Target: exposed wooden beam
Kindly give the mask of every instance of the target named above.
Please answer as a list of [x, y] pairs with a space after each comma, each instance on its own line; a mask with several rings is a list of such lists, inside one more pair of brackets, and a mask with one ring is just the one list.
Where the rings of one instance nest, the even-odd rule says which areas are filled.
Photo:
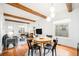
[[28, 7], [23, 5], [19, 3], [6, 3], [8, 4], [15, 7], [25, 11], [28, 12], [37, 16], [39, 16], [46, 19], [48, 17], [38, 12], [31, 9], [32, 8], [28, 8]]
[[20, 23], [30, 24], [31, 23], [19, 21], [10, 19], [5, 19], [5, 21], [17, 22]]
[[23, 17], [13, 15], [8, 13], [4, 13], [4, 16], [7, 16], [15, 18], [24, 20], [28, 21], [35, 22], [35, 20], [28, 19]]
[[72, 3], [66, 3], [66, 5], [68, 12], [72, 12]]

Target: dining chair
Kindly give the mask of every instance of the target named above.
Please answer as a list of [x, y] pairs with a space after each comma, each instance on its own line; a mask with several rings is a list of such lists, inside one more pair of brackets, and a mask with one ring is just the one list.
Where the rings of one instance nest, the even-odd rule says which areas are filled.
[[[30, 55], [31, 52], [31, 56], [33, 56], [33, 53], [34, 51], [39, 50], [39, 55], [41, 56], [41, 46], [38, 45], [37, 43], [35, 43], [32, 45], [32, 40], [27, 40], [27, 43], [29, 48], [28, 50], [28, 55]], [[30, 52], [30, 51], [32, 51]]]
[[52, 44], [46, 44], [44, 47], [44, 57], [46, 53], [46, 50], [48, 50], [48, 54], [51, 49], [52, 55], [53, 57], [55, 52], [55, 57], [57, 55], [56, 52], [56, 48], [58, 41], [59, 40], [53, 40], [53, 44], [54, 43], [52, 47]]

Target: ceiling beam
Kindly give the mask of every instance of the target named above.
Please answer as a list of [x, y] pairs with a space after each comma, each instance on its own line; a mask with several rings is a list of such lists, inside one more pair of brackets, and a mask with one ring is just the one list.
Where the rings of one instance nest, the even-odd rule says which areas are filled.
[[5, 21], [15, 22], [22, 23], [29, 24], [31, 23], [19, 21], [10, 19], [5, 19]]
[[48, 17], [44, 15], [36, 11], [35, 11], [30, 8], [28, 8], [28, 7], [23, 5], [19, 3], [6, 3], [12, 6], [20, 9], [30, 13], [35, 15], [38, 16], [39, 16], [46, 19]]
[[20, 19], [27, 21], [35, 22], [35, 20], [28, 19], [23, 17], [13, 15], [8, 13], [4, 13], [4, 16], [7, 16], [15, 18]]
[[72, 3], [66, 3], [66, 5], [68, 12], [72, 12]]

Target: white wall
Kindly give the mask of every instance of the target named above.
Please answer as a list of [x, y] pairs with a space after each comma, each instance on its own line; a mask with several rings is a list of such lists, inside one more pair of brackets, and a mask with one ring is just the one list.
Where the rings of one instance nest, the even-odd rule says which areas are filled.
[[[59, 44], [67, 45], [68, 46], [72, 47], [77, 48], [77, 44], [79, 41], [79, 8], [77, 8], [73, 9], [74, 10], [70, 13], [66, 12], [68, 11], [63, 11], [59, 13], [53, 21], [53, 22], [66, 19], [70, 19], [71, 21], [69, 23], [69, 37], [67, 38], [62, 37], [58, 37], [58, 40]], [[55, 28], [53, 23], [52, 26], [53, 24], [53, 29], [54, 35], [55, 37]]]
[[2, 25], [6, 24], [4, 22], [3, 11], [1, 4], [0, 5], [0, 53], [2, 53], [2, 37], [4, 34], [4, 26]]
[[47, 22], [46, 19], [44, 19], [37, 21], [36, 23], [30, 24], [30, 27], [27, 27], [31, 29], [29, 30], [33, 30], [33, 27], [37, 28], [35, 29], [42, 28], [43, 35], [52, 35], [52, 28], [51, 30], [52, 26], [51, 27], [52, 23], [51, 22]]

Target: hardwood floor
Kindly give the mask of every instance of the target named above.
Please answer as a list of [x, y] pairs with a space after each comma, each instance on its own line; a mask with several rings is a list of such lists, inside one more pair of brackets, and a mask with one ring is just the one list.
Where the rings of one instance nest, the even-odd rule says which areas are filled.
[[77, 50], [72, 48], [67, 47], [62, 45], [58, 45], [57, 48], [59, 56], [77, 56]]
[[28, 49], [28, 45], [26, 44], [19, 46], [14, 47], [16, 48], [11, 48], [7, 50], [3, 50], [5, 51], [1, 54], [0, 55], [3, 56], [24, 56]]
[[[12, 48], [7, 50], [3, 50], [5, 51], [1, 54], [0, 55], [1, 56], [24, 56], [28, 49], [28, 45], [26, 44], [23, 45], [15, 47], [17, 48]], [[57, 48], [57, 52], [58, 56], [77, 56], [77, 51], [74, 49], [70, 48], [60, 45], [58, 45]]]

